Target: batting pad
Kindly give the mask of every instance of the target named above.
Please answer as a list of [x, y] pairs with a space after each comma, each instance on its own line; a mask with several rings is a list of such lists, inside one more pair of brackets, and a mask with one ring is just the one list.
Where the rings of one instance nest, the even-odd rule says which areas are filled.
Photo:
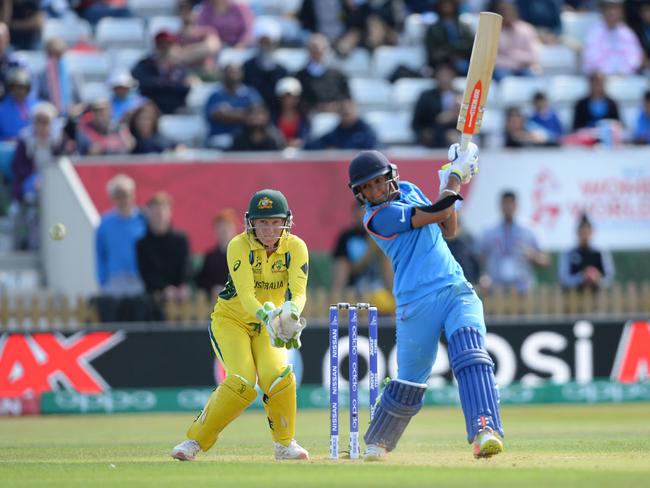
[[373, 444], [385, 447], [387, 451], [393, 451], [412, 417], [419, 412], [423, 403], [423, 397], [426, 390], [426, 385], [397, 379], [390, 382], [383, 391], [373, 419], [364, 438], [366, 445]]
[[475, 328], [463, 327], [454, 332], [449, 339], [449, 359], [458, 384], [462, 409], [465, 417], [468, 440], [471, 444], [479, 430], [487, 426], [504, 436], [499, 413], [499, 396], [494, 375], [494, 363], [485, 348], [483, 336]]
[[290, 366], [288, 366], [284, 373], [270, 386], [269, 393], [263, 396], [263, 402], [266, 413], [273, 440], [287, 446], [295, 435], [296, 416], [297, 412], [296, 385], [295, 377]]

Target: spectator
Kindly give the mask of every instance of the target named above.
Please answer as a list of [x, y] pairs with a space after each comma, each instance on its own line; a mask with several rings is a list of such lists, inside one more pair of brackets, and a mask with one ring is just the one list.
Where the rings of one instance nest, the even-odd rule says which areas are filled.
[[[233, 138], [241, 132], [247, 119], [248, 113], [254, 106], [263, 104], [262, 98], [255, 89], [242, 84], [242, 70], [240, 65], [232, 63], [225, 66], [224, 73], [223, 86], [217, 89], [209, 98], [205, 106], [205, 114], [209, 127], [209, 137], [228, 135]], [[219, 145], [220, 141], [216, 145], [214, 139], [207, 144], [212, 146]]]
[[343, 7], [343, 0], [333, 0], [329, 1], [315, 0], [303, 0], [298, 16], [298, 20], [300, 21], [303, 28], [311, 33], [319, 33], [325, 36], [329, 43], [333, 43], [341, 37], [345, 31], [345, 26], [343, 21], [345, 14]]
[[275, 88], [278, 81], [287, 76], [288, 70], [273, 59], [273, 53], [281, 36], [281, 26], [271, 18], [266, 18], [258, 21], [255, 26], [255, 36], [257, 43], [257, 47], [255, 55], [243, 64], [243, 83], [256, 89], [273, 115], [279, 110], [278, 100], [275, 95]]
[[245, 48], [249, 46], [252, 39], [252, 35], [254, 18], [251, 10], [247, 3], [240, 3], [233, 0], [203, 0], [197, 7], [197, 21], [198, 25], [209, 26], [216, 30], [222, 42], [227, 46], [239, 48]]
[[137, 242], [137, 258], [139, 273], [144, 283], [146, 292], [155, 295], [160, 294], [164, 300], [185, 300], [189, 298], [191, 291], [189, 286], [190, 258], [188, 241], [185, 234], [174, 230], [171, 225], [171, 211], [172, 201], [170, 196], [164, 192], [158, 192], [149, 199], [146, 210], [148, 219], [147, 233]]
[[222, 46], [218, 33], [213, 27], [205, 25], [198, 25], [198, 12], [194, 9], [191, 0], [184, 0], [179, 3], [179, 13], [182, 20], [182, 26], [178, 37], [180, 46], [179, 55], [179, 62], [189, 69], [191, 73], [195, 75], [203, 81], [216, 81], [218, 77], [218, 69], [216, 58]]
[[561, 34], [562, 27], [560, 14], [561, 12], [562, 3], [557, 0], [537, 0], [533, 1], [525, 0], [516, 0], [517, 7], [522, 20], [534, 26], [542, 38], [549, 41], [557, 41], [557, 36]]
[[103, 17], [115, 17], [122, 18], [131, 17], [132, 15], [131, 11], [125, 5], [124, 0], [80, 0], [71, 3], [77, 4], [76, 9], [75, 9], [80, 16], [85, 19], [93, 25], [97, 24]]
[[111, 105], [107, 99], [99, 99], [90, 104], [90, 109], [79, 118], [76, 135], [78, 149], [81, 154], [93, 156], [101, 155], [128, 154], [135, 145], [135, 140], [124, 123], [111, 123]]
[[532, 287], [535, 279], [533, 270], [533, 266], [540, 267], [547, 267], [550, 262], [548, 255], [540, 250], [538, 243], [532, 231], [514, 220], [516, 209], [516, 195], [511, 191], [505, 191], [501, 197], [501, 210], [503, 217], [503, 222], [486, 231], [481, 240], [480, 247], [480, 253], [484, 264], [483, 268], [486, 274], [480, 278], [480, 285], [488, 290], [496, 288], [511, 288], [521, 293], [527, 293]]
[[133, 111], [143, 104], [146, 100], [137, 93], [137, 82], [128, 71], [117, 70], [112, 73], [108, 83], [112, 91], [111, 102], [111, 123], [118, 123], [127, 121]]
[[18, 67], [12, 69], [7, 76], [7, 93], [0, 103], [0, 140], [13, 140], [17, 138], [21, 130], [29, 125], [31, 112], [36, 102], [35, 97], [30, 95], [31, 83], [30, 73], [24, 68]]
[[10, 35], [9, 30], [6, 24], [0, 21], [0, 99], [6, 93], [6, 79], [9, 72], [15, 68], [20, 67], [25, 67], [24, 65], [13, 52], [10, 42]]
[[503, 20], [493, 78], [498, 81], [507, 76], [534, 76], [540, 72], [539, 61], [540, 44], [538, 34], [533, 26], [519, 19], [517, 8], [510, 0], [496, 0], [495, 5], [495, 11], [503, 16]]
[[268, 109], [262, 105], [254, 105], [248, 110], [243, 130], [234, 137], [230, 151], [275, 151], [283, 149], [286, 145], [282, 135], [275, 126], [270, 123], [270, 117]]
[[96, 253], [98, 281], [103, 294], [114, 296], [134, 296], [143, 293], [143, 285], [139, 276], [136, 249], [136, 243], [146, 233], [146, 221], [142, 213], [135, 205], [135, 181], [125, 174], [117, 174], [107, 183], [107, 191], [115, 207], [102, 216], [96, 235]]
[[433, 70], [443, 62], [451, 61], [456, 72], [466, 76], [473, 44], [474, 34], [470, 26], [465, 23], [459, 21], [459, 4], [457, 0], [439, 0], [437, 6], [438, 20], [427, 28], [425, 42], [428, 64]]
[[633, 141], [638, 144], [650, 144], [650, 90], [645, 92], [643, 106], [640, 110], [634, 130]]
[[574, 110], [574, 120], [573, 127], [575, 131], [586, 127], [591, 128], [595, 128], [600, 120], [615, 120], [620, 121], [619, 112], [616, 102], [608, 96], [605, 91], [605, 77], [602, 73], [596, 72], [589, 75], [590, 91], [588, 95], [576, 103]]
[[461, 267], [466, 278], [470, 283], [477, 284], [480, 276], [480, 267], [479, 258], [477, 254], [477, 244], [474, 238], [461, 223], [460, 218], [457, 223], [458, 232], [454, 238], [446, 240], [448, 247], [455, 259]]
[[639, 2], [629, 2], [629, 7], [634, 13], [634, 21], [630, 23], [631, 26], [637, 36], [638, 39], [645, 56], [645, 67], [650, 69], [650, 0], [642, 0]]
[[276, 126], [280, 131], [289, 147], [302, 148], [309, 134], [310, 128], [310, 121], [301, 104], [301, 98], [302, 88], [299, 81], [295, 78], [291, 77], [285, 77], [278, 81], [275, 91], [279, 102], [279, 110], [275, 118], [274, 122]]
[[529, 123], [534, 129], [541, 130], [545, 133], [545, 138], [548, 144], [558, 144], [563, 134], [563, 129], [557, 113], [550, 106], [548, 99], [545, 94], [538, 92], [533, 95], [533, 113], [529, 119]]
[[329, 42], [323, 34], [313, 34], [308, 41], [307, 47], [309, 54], [308, 64], [295, 75], [300, 82], [303, 89], [303, 101], [308, 111], [324, 112], [332, 112], [337, 110], [339, 101], [350, 98], [350, 91], [346, 77], [339, 71], [328, 66], [327, 58], [329, 51]]
[[306, 145], [305, 149], [355, 149], [359, 150], [368, 149], [375, 149], [379, 147], [377, 136], [373, 128], [367, 123], [359, 117], [357, 105], [352, 99], [347, 99], [340, 102], [338, 111], [340, 119], [339, 124], [330, 132], [317, 139], [312, 141]]
[[173, 143], [160, 134], [158, 126], [160, 117], [160, 111], [152, 101], [146, 101], [134, 110], [129, 122], [129, 130], [135, 140], [135, 145], [130, 153], [135, 154], [161, 153], [173, 148]]
[[139, 61], [132, 71], [133, 77], [138, 81], [140, 92], [143, 96], [153, 100], [163, 113], [173, 113], [185, 104], [185, 99], [189, 91], [192, 80], [185, 68], [177, 64], [177, 58], [178, 39], [175, 34], [167, 30], [163, 30], [156, 34], [154, 39], [155, 47], [153, 54]]
[[561, 254], [559, 261], [559, 271], [560, 281], [563, 287], [569, 289], [574, 288], [580, 291], [588, 290], [593, 291], [608, 287], [612, 282], [614, 275], [614, 265], [610, 252], [595, 249], [591, 244], [593, 230], [591, 222], [585, 213], [580, 219], [577, 230], [578, 246]]
[[5, 8], [9, 9], [3, 12], [6, 17], [4, 20], [8, 23], [11, 35], [12, 44], [16, 50], [34, 50], [39, 48], [42, 29], [46, 15], [42, 9], [40, 0], [4, 0]]
[[546, 132], [541, 128], [527, 124], [524, 116], [519, 107], [510, 107], [506, 110], [505, 131], [505, 147], [515, 148], [541, 146], [551, 145]]
[[457, 140], [458, 134], [456, 127], [460, 106], [459, 94], [454, 90], [452, 84], [456, 73], [451, 61], [443, 61], [436, 66], [435, 73], [436, 86], [421, 93], [415, 105], [411, 126], [415, 134], [418, 143], [427, 147], [446, 147]]
[[372, 1], [364, 0], [356, 0], [343, 2], [345, 17], [345, 32], [336, 44], [336, 51], [343, 57], [348, 56], [354, 48], [361, 45], [371, 51], [383, 45], [397, 45], [399, 41], [399, 34], [402, 29], [405, 13], [403, 2], [392, 0], [376, 0]]
[[[334, 264], [331, 303], [351, 300], [345, 296], [345, 288], [352, 288], [362, 299], [376, 304], [382, 313], [391, 313], [394, 309], [394, 302], [391, 295], [393, 274], [389, 261], [369, 236], [363, 225], [363, 216], [366, 209], [355, 201], [352, 210], [354, 222], [350, 227], [343, 229], [338, 236], [333, 255]], [[380, 304], [375, 300], [380, 297]]]
[[598, 72], [608, 75], [616, 74], [621, 75], [632, 74], [638, 71], [642, 62], [642, 51], [639, 41], [634, 33], [623, 21], [623, 9], [620, 0], [601, 0], [602, 20], [594, 25], [587, 34], [582, 53], [583, 67], [584, 74], [591, 74]]
[[45, 68], [38, 78], [38, 95], [40, 99], [51, 102], [62, 115], [77, 116], [81, 110], [80, 104], [81, 100], [80, 96], [79, 85], [75, 76], [71, 76], [68, 66], [68, 63], [64, 55], [66, 51], [66, 45], [64, 40], [60, 38], [52, 38], [47, 40], [45, 47], [47, 55]]
[[200, 270], [195, 277], [196, 286], [206, 292], [209, 297], [215, 295], [221, 291], [225, 285], [228, 279], [228, 269], [226, 252], [228, 244], [232, 238], [238, 234], [241, 225], [236, 213], [232, 208], [226, 208], [217, 214], [213, 221], [215, 235], [217, 240], [216, 246], [209, 251], [205, 256]]
[[35, 105], [32, 114], [32, 124], [21, 131], [11, 165], [13, 175], [12, 190], [12, 213], [14, 217], [14, 247], [19, 250], [33, 250], [39, 247], [39, 236], [38, 195], [40, 187], [40, 170], [55, 161], [57, 156], [63, 153], [63, 140], [61, 128], [56, 126], [57, 110], [53, 105], [47, 102], [42, 102]]

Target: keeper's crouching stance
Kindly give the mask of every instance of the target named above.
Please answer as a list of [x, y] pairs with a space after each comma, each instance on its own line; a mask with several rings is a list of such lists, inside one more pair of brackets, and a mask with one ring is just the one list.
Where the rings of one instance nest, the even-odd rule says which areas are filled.
[[435, 360], [439, 336], [444, 330], [449, 346], [449, 359], [458, 384], [462, 408], [465, 416], [468, 439], [473, 445], [475, 457], [488, 457], [503, 451], [503, 434], [498, 405], [498, 394], [493, 371], [493, 363], [484, 346], [485, 327], [482, 304], [449, 250], [443, 237], [453, 237], [457, 229], [456, 205], [462, 198], [459, 194], [461, 183], [467, 183], [478, 169], [478, 148], [472, 143], [467, 150], [459, 155], [457, 144], [451, 147], [449, 153], [451, 163], [439, 172], [441, 184], [439, 197], [433, 204], [418, 187], [408, 182], [400, 182], [397, 167], [378, 151], [363, 151], [352, 160], [349, 167], [349, 185], [359, 202], [365, 206], [364, 226], [393, 264], [395, 274], [393, 291], [397, 302], [396, 321], [398, 378], [390, 382], [383, 391], [374, 417], [364, 438], [367, 446], [365, 460], [377, 460], [395, 448], [412, 417], [421, 409], [427, 380]]
[[252, 196], [246, 216], [246, 231], [234, 238], [228, 245], [227, 256], [230, 276], [227, 285], [220, 294], [211, 317], [210, 338], [214, 351], [226, 370], [226, 378], [212, 394], [204, 408], [188, 429], [187, 439], [172, 449], [172, 457], [179, 460], [194, 460], [199, 450], [206, 451], [214, 445], [222, 431], [254, 401], [257, 395], [256, 382], [263, 393], [263, 402], [275, 448], [275, 459], [308, 459], [308, 452], [295, 441], [296, 415], [296, 380], [291, 368], [287, 364], [286, 349], [301, 347], [300, 336], [306, 321], [299, 316], [305, 304], [308, 269], [308, 252], [304, 241], [289, 233], [292, 220], [287, 201], [279, 191], [263, 190]]

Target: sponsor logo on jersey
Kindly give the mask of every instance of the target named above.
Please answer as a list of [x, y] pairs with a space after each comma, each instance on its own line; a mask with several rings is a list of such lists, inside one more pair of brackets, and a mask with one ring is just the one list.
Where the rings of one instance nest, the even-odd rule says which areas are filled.
[[273, 264], [271, 268], [272, 272], [275, 273], [286, 271], [284, 260], [280, 259], [277, 259]]

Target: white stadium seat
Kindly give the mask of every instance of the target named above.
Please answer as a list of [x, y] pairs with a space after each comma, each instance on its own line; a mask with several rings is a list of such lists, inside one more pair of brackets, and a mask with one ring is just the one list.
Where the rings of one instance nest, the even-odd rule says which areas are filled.
[[500, 133], [504, 131], [505, 123], [505, 111], [498, 109], [487, 109], [484, 114], [482, 123], [481, 124], [481, 133], [487, 134], [491, 134]]
[[339, 118], [338, 114], [326, 112], [320, 112], [314, 114], [311, 120], [311, 131], [310, 138], [316, 138], [320, 137], [329, 132], [335, 128], [339, 122]]
[[69, 51], [64, 55], [70, 70], [74, 75], [79, 76], [82, 82], [93, 81], [106, 81], [111, 69], [111, 61], [109, 55], [104, 52], [81, 52]]
[[162, 115], [159, 121], [159, 128], [162, 135], [167, 138], [176, 143], [185, 144], [189, 146], [202, 146], [207, 133], [207, 128], [203, 116], [199, 115]]
[[112, 69], [114, 70], [118, 69], [131, 71], [139, 61], [146, 57], [149, 53], [145, 50], [139, 49], [118, 49], [109, 51], [109, 55], [112, 63]]
[[622, 108], [619, 114], [624, 125], [630, 136], [631, 137], [633, 135], [638, 119], [641, 110], [640, 106], [628, 106]]
[[373, 127], [377, 134], [379, 139], [383, 144], [392, 145], [400, 145], [412, 144], [414, 140], [414, 135], [410, 126], [412, 116], [410, 111], [394, 111], [372, 111], [365, 114], [364, 119]]
[[647, 77], [641, 76], [627, 75], [629, 76], [608, 76], [606, 82], [606, 92], [619, 103], [625, 103], [641, 105], [644, 93], [650, 88], [650, 84]]
[[192, 86], [186, 98], [186, 104], [192, 112], [201, 113], [209, 97], [220, 86], [220, 83], [200, 83]]
[[273, 53], [273, 57], [276, 61], [278, 63], [287, 69], [290, 73], [294, 73], [302, 69], [307, 64], [308, 56], [306, 49], [300, 48], [278, 48]]
[[47, 59], [44, 51], [34, 51], [23, 50], [15, 52], [16, 57], [23, 63], [25, 64], [33, 75], [38, 75], [44, 71]]
[[111, 94], [109, 88], [105, 82], [87, 82], [81, 84], [79, 88], [81, 101], [84, 103], [88, 103], [105, 98], [109, 98]]
[[566, 38], [581, 45], [584, 43], [588, 32], [593, 25], [601, 19], [601, 14], [598, 12], [572, 12], [566, 11], [561, 13], [562, 35]]
[[371, 57], [367, 50], [360, 48], [355, 48], [346, 58], [333, 58], [332, 61], [333, 66], [340, 70], [348, 77], [361, 76], [359, 77], [367, 76], [371, 76], [370, 70], [371, 68]]
[[523, 77], [509, 76], [502, 79], [499, 84], [499, 102], [502, 107], [517, 106], [529, 104], [536, 92], [540, 91], [547, 94], [548, 92], [548, 79], [540, 77]]
[[424, 65], [426, 61], [426, 54], [423, 46], [401, 46], [397, 47], [385, 46], [381, 46], [375, 50], [372, 63], [374, 71], [377, 77], [383, 78], [387, 79], [400, 65], [419, 71]]
[[254, 49], [245, 49], [245, 50], [233, 48], [224, 48], [219, 52], [218, 57], [218, 62], [219, 66], [223, 67], [229, 64], [233, 63], [238, 64], [242, 64], [254, 55]]
[[470, 27], [475, 34], [478, 27], [479, 17], [478, 13], [467, 12], [460, 15], [459, 20], [464, 23], [470, 26]]
[[409, 14], [405, 20], [404, 33], [403, 32], [404, 42], [408, 45], [415, 46], [419, 46], [424, 44], [425, 37], [427, 28], [428, 28], [429, 24], [425, 22], [422, 15], [418, 14]]
[[555, 105], [563, 105], [567, 104], [573, 106], [579, 100], [585, 97], [589, 91], [589, 83], [586, 77], [578, 75], [573, 76], [563, 75], [557, 75], [550, 78], [548, 88], [547, 94], [551, 103]]
[[150, 18], [159, 15], [175, 15], [177, 12], [177, 6], [178, 0], [128, 0], [128, 8], [137, 16], [143, 18]]
[[299, 11], [303, 0], [250, 0], [249, 4], [256, 16], [265, 15], [285, 16], [294, 14]]
[[361, 110], [365, 111], [370, 107], [389, 107], [391, 100], [391, 86], [389, 82], [383, 79], [371, 78], [353, 78], [349, 80], [349, 84], [352, 97], [359, 105]]
[[100, 20], [96, 27], [95, 39], [98, 45], [104, 49], [117, 48], [144, 48], [146, 44], [145, 37], [145, 31], [144, 20], [137, 18], [117, 18], [105, 17]]
[[85, 20], [72, 17], [66, 18], [47, 18], [44, 24], [42, 34], [42, 38], [44, 42], [52, 38], [60, 38], [64, 40], [68, 46], [73, 45], [82, 39], [88, 40], [92, 39], [92, 30], [90, 24]]
[[392, 101], [395, 106], [401, 108], [408, 108], [414, 105], [423, 91], [433, 88], [436, 85], [435, 80], [424, 78], [400, 78], [394, 84], [392, 90]]
[[149, 20], [147, 30], [149, 40], [152, 40], [156, 34], [164, 30], [176, 33], [180, 32], [182, 25], [182, 21], [180, 17], [176, 16], [155, 16]]
[[574, 108], [571, 106], [566, 106], [564, 107], [554, 107], [555, 109], [563, 129], [565, 133], [570, 133], [573, 129]]
[[545, 75], [558, 74], [572, 74], [576, 73], [578, 66], [577, 54], [575, 50], [565, 45], [557, 44], [559, 45], [543, 45], [540, 54], [540, 64]]

